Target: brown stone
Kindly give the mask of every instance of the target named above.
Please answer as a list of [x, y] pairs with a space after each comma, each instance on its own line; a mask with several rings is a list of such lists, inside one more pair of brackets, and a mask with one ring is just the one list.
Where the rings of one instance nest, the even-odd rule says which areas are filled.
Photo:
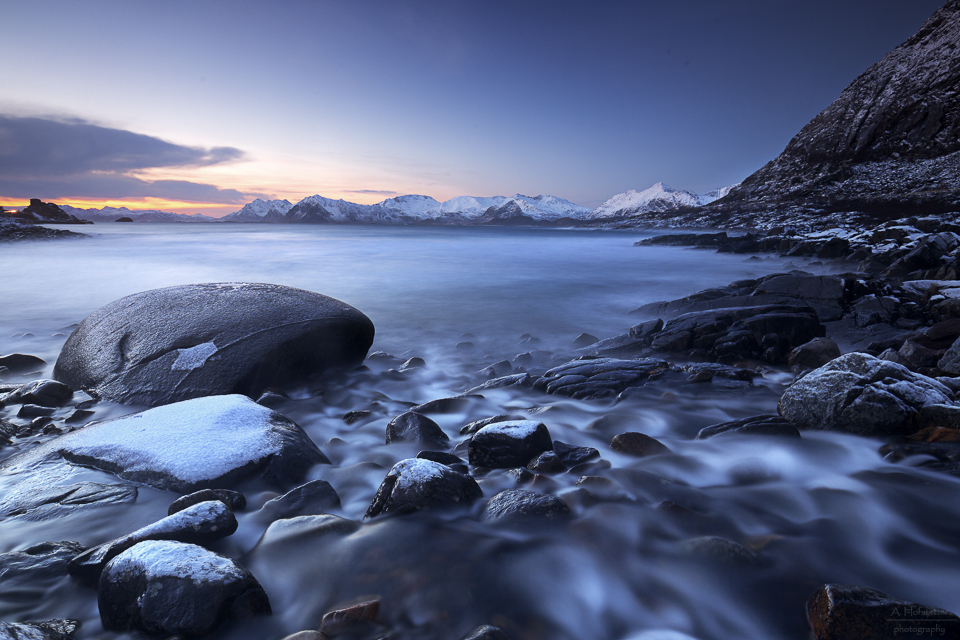
[[909, 439], [926, 442], [960, 442], [960, 430], [951, 428], [939, 427], [927, 427], [911, 435], [907, 436]]
[[381, 599], [377, 597], [340, 609], [329, 612], [324, 615], [321, 622], [321, 632], [328, 635], [335, 635], [349, 630], [356, 625], [375, 621]]
[[626, 454], [641, 457], [671, 453], [670, 449], [657, 440], [647, 435], [636, 432], [629, 432], [615, 435], [610, 444], [612, 450]]

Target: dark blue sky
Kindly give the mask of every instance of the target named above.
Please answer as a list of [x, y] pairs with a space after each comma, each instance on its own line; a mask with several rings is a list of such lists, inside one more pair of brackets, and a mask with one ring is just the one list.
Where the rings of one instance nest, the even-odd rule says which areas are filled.
[[[862, 71], [912, 34], [942, 3], [936, 0], [761, 1], [487, 2], [163, 2], [54, 2], [6, 3], [0, 7], [0, 20], [8, 37], [0, 65], [0, 109], [5, 115], [68, 119], [155, 137], [190, 150], [185, 157], [230, 147], [222, 162], [173, 166], [144, 159], [132, 169], [95, 145], [76, 149], [76, 171], [64, 167], [65, 158], [0, 183], [0, 201], [27, 197], [11, 181], [47, 190], [44, 199], [138, 199], [128, 191], [144, 183], [143, 195], [186, 211], [202, 192], [225, 213], [246, 196], [273, 195], [295, 199], [315, 193], [369, 203], [397, 193], [423, 193], [441, 200], [457, 195], [554, 194], [591, 207], [626, 189], [643, 189], [658, 181], [700, 192], [741, 180], [780, 152], [792, 136]], [[125, 193], [110, 193], [104, 171], [126, 179]], [[182, 189], [188, 181], [208, 185], [207, 189]], [[102, 172], [89, 168], [101, 158]]]

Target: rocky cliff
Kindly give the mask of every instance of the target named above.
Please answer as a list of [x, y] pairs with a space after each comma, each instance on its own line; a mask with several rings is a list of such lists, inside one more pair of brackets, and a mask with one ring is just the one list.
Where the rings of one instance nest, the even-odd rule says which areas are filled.
[[960, 0], [949, 0], [910, 38], [856, 78], [835, 101], [812, 120], [790, 142], [782, 154], [742, 182], [740, 186], [706, 210], [719, 218], [746, 212], [777, 211], [797, 207], [819, 212], [858, 211], [881, 218], [927, 213], [941, 213], [960, 209]]

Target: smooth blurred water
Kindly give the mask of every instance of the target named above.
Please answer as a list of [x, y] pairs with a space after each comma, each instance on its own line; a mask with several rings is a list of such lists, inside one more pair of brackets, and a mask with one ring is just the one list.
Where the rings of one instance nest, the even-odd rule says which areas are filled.
[[[745, 256], [674, 247], [633, 247], [633, 242], [650, 234], [639, 232], [585, 231], [541, 229], [222, 224], [212, 225], [110, 223], [68, 228], [94, 236], [84, 240], [0, 244], [0, 270], [5, 301], [0, 316], [0, 351], [27, 350], [54, 359], [64, 338], [51, 334], [64, 333], [96, 308], [123, 296], [149, 289], [190, 283], [234, 281], [266, 282], [297, 287], [329, 295], [357, 307], [372, 319], [378, 332], [374, 348], [395, 352], [452, 347], [463, 333], [473, 334], [477, 340], [506, 348], [527, 332], [551, 344], [567, 345], [584, 330], [601, 338], [619, 333], [637, 321], [627, 313], [645, 302], [675, 298], [701, 289], [782, 269], [784, 263], [778, 259], [750, 260]], [[18, 333], [33, 333], [31, 340], [12, 337]]]

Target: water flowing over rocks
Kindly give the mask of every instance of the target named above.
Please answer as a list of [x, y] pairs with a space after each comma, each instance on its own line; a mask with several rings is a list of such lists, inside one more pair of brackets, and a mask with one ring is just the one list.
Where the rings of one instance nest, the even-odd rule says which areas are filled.
[[238, 393], [257, 398], [266, 387], [282, 387], [334, 367], [353, 367], [361, 363], [373, 341], [374, 327], [368, 318], [349, 305], [320, 294], [278, 285], [242, 283], [224, 283], [177, 286], [134, 294], [108, 304], [89, 315], [69, 337], [54, 368], [54, 377], [74, 388], [94, 391], [98, 396], [117, 402], [152, 406], [204, 396]]
[[863, 435], [905, 435], [916, 430], [914, 422], [923, 408], [932, 405], [953, 405], [953, 392], [935, 380], [913, 372], [903, 366], [862, 353], [851, 353], [840, 357], [809, 373], [789, 387], [782, 396], [779, 405], [780, 415], [803, 428], [834, 430]]
[[150, 541], [141, 543], [122, 553], [108, 563], [101, 575], [98, 592], [98, 604], [104, 629], [116, 631], [141, 631], [152, 635], [167, 634], [181, 634], [192, 637], [210, 634], [228, 618], [241, 619], [272, 613], [266, 593], [252, 574], [233, 560], [194, 545], [168, 541]]
[[[139, 482], [161, 489], [187, 493], [205, 488], [227, 488], [246, 478], [257, 477], [281, 485], [298, 481], [313, 464], [329, 462], [323, 454], [293, 421], [238, 394], [193, 399], [90, 425], [14, 456], [0, 463], [0, 471], [25, 472], [43, 465], [70, 463], [100, 469], [128, 480]], [[137, 438], [129, 438], [130, 432], [137, 433]]]

